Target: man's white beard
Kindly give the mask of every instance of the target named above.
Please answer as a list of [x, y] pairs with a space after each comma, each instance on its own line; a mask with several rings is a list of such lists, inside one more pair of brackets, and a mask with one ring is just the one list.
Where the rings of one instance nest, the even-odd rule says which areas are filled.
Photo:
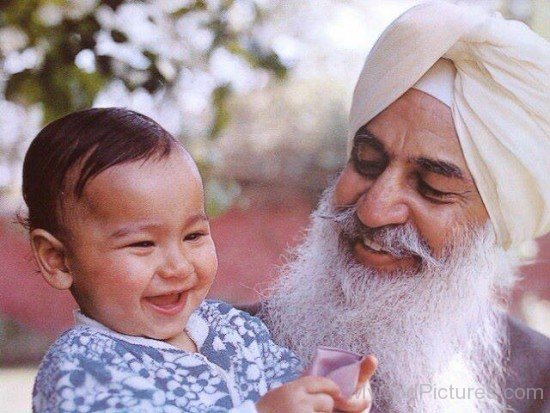
[[[331, 204], [333, 187], [327, 190], [318, 208], [312, 216], [312, 223], [303, 242], [283, 268], [262, 311], [262, 315], [277, 342], [292, 349], [307, 363], [318, 345], [327, 345], [364, 354], [374, 354], [380, 363], [372, 383], [375, 404], [382, 413], [429, 412], [439, 413], [452, 411], [489, 413], [505, 411], [501, 398], [504, 373], [504, 361], [507, 351], [505, 319], [494, 297], [506, 297], [515, 280], [515, 265], [507, 254], [495, 244], [494, 233], [489, 226], [463, 237], [470, 241], [454, 247], [443, 262], [427, 264], [415, 274], [381, 274], [358, 263], [341, 242], [341, 227], [328, 217], [334, 214]], [[491, 394], [478, 400], [475, 392], [478, 388]]]

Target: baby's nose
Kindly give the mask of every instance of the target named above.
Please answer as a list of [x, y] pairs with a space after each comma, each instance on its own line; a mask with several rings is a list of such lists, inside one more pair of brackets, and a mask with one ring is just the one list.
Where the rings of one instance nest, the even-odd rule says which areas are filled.
[[163, 277], [186, 277], [193, 273], [194, 268], [191, 262], [185, 254], [180, 251], [172, 251], [166, 255], [163, 264], [159, 270], [159, 274]]

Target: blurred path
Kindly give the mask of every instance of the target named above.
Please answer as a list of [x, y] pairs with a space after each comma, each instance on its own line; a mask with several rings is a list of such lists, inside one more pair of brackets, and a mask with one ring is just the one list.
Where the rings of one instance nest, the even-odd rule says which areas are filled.
[[0, 412], [4, 413], [20, 413], [31, 412], [32, 389], [36, 372], [36, 368], [28, 367], [23, 368], [0, 368]]

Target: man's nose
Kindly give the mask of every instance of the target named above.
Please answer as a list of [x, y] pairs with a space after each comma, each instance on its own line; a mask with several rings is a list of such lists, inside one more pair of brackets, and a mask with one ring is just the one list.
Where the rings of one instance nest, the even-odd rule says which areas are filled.
[[168, 278], [175, 277], [184, 278], [192, 274], [194, 270], [194, 268], [190, 259], [182, 248], [172, 247], [165, 255], [162, 264], [159, 266], [158, 273], [161, 277]]
[[357, 202], [357, 213], [358, 217], [364, 225], [373, 228], [382, 227], [388, 225], [402, 224], [406, 223], [409, 218], [410, 212], [410, 208], [406, 198], [405, 189], [398, 172], [386, 169], [383, 173], [376, 178], [364, 191], [360, 196]]

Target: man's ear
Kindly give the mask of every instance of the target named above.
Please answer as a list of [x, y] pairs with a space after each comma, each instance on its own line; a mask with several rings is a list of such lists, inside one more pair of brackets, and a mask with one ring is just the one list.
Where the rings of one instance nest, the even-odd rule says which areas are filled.
[[53, 287], [60, 290], [69, 289], [73, 282], [73, 277], [66, 263], [67, 255], [67, 251], [63, 244], [54, 236], [50, 233], [42, 229], [33, 229], [30, 234], [31, 244], [34, 256], [36, 261], [45, 280]]

